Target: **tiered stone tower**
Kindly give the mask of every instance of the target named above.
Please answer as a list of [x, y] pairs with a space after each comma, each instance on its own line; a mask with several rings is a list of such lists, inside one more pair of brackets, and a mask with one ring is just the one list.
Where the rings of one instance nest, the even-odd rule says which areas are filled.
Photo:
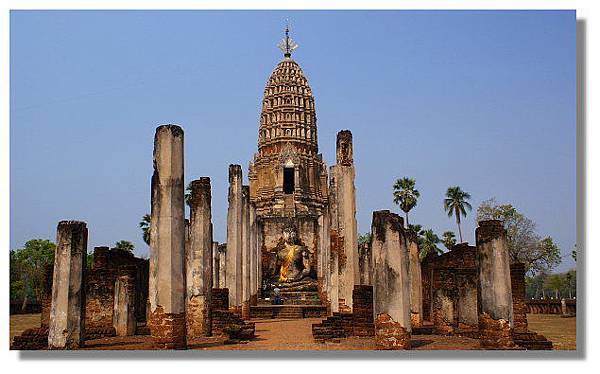
[[291, 57], [291, 52], [286, 52], [283, 60], [277, 66], [269, 78], [264, 93], [258, 138], [258, 151], [250, 165], [249, 174], [251, 201], [255, 204], [258, 216], [293, 217], [299, 215], [321, 215], [327, 199], [327, 172], [321, 156], [318, 152], [317, 131], [317, 122], [314, 99], [310, 86], [301, 68]]
[[314, 98], [307, 79], [298, 63], [292, 59], [291, 53], [297, 46], [287, 33], [279, 46], [284, 53], [284, 58], [276, 67], [269, 78], [264, 91], [258, 136], [258, 150], [249, 166], [250, 200], [256, 211], [256, 238], [260, 256], [260, 286], [264, 298], [272, 295], [272, 289], [281, 288], [285, 292], [303, 291], [317, 295], [317, 281], [323, 271], [324, 244], [328, 245], [328, 229], [323, 224], [323, 217], [328, 217], [328, 181], [327, 168], [318, 149], [317, 124]]

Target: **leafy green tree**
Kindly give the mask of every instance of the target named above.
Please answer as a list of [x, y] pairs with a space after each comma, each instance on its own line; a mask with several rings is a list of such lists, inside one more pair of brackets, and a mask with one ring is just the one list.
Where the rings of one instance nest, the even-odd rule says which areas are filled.
[[439, 237], [430, 229], [420, 231], [419, 244], [420, 254], [420, 258], [423, 259], [430, 253], [442, 254], [444, 252], [436, 245], [440, 243]]
[[507, 230], [507, 240], [509, 247], [509, 253], [511, 258], [511, 262], [520, 262], [524, 263], [528, 272], [533, 275], [543, 272], [548, 273], [561, 262], [560, 248], [554, 243], [551, 237], [542, 238], [537, 234], [535, 223], [521, 213], [514, 207], [510, 204], [498, 204], [494, 198], [492, 198], [481, 203], [477, 210], [477, 221], [494, 219], [503, 221], [505, 229]]
[[149, 214], [145, 214], [139, 224], [140, 228], [142, 229], [143, 235], [143, 239], [146, 244], [149, 245], [150, 241], [150, 231], [151, 217]]
[[20, 293], [23, 298], [23, 308], [25, 308], [29, 297], [32, 296], [39, 301], [41, 297], [43, 289], [45, 266], [53, 263], [55, 250], [56, 247], [54, 243], [48, 240], [40, 239], [33, 239], [26, 242], [23, 248], [18, 249], [12, 252], [11, 259], [11, 289], [15, 292]]
[[537, 299], [541, 298], [545, 298], [545, 283], [548, 276], [545, 272], [541, 272], [533, 276], [526, 276], [526, 291], [527, 297]]
[[458, 185], [454, 187], [449, 187], [446, 193], [446, 197], [444, 200], [444, 208], [447, 213], [449, 217], [455, 216], [458, 229], [459, 233], [459, 237], [461, 244], [463, 241], [461, 226], [461, 215], [466, 218], [467, 210], [471, 211], [472, 207], [468, 201], [471, 197], [470, 194], [462, 190]]
[[575, 244], [574, 248], [571, 252], [571, 256], [574, 262], [575, 261], [576, 263], [577, 259], [577, 245]]
[[408, 212], [414, 208], [420, 195], [419, 191], [415, 187], [416, 183], [413, 178], [406, 177], [396, 180], [393, 186], [393, 199], [394, 203], [398, 204], [400, 208], [405, 214], [407, 228], [409, 223], [408, 216]]
[[131, 252], [133, 252], [135, 248], [134, 244], [128, 241], [124, 240], [121, 240], [115, 243], [115, 248]]
[[568, 295], [569, 298], [573, 298], [574, 295], [576, 295], [576, 288], [577, 290], [576, 283], [577, 285], [576, 276], [576, 271], [574, 270], [570, 270], [565, 274], [566, 282], [565, 281], [566, 285], [567, 291], [566, 289], [565, 295], [569, 294]]
[[455, 245], [456, 245], [456, 241], [454, 232], [450, 231], [445, 231], [442, 235], [442, 242], [445, 247], [449, 250]]
[[554, 274], [547, 277], [545, 283], [545, 287], [546, 287], [552, 290], [555, 294], [555, 298], [560, 298], [560, 291], [564, 288], [565, 284], [565, 279], [559, 274]]

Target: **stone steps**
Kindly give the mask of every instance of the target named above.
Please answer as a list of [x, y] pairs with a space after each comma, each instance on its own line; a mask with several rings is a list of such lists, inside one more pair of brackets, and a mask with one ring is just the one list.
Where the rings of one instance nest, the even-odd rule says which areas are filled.
[[551, 341], [547, 340], [544, 336], [530, 331], [525, 332], [512, 332], [513, 341], [519, 346], [525, 349], [530, 350], [553, 350], [553, 345]]
[[250, 307], [250, 314], [252, 318], [276, 319], [279, 318], [292, 318], [296, 319], [305, 318], [313, 318], [324, 317], [327, 313], [327, 309], [324, 305], [317, 304], [311, 305], [259, 305]]

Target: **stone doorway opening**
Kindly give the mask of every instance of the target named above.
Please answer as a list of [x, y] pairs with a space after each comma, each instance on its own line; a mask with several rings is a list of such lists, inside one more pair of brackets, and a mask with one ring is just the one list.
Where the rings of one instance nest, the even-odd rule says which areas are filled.
[[283, 189], [285, 194], [292, 194], [294, 193], [294, 189], [295, 183], [294, 176], [295, 172], [293, 167], [284, 167], [284, 178]]

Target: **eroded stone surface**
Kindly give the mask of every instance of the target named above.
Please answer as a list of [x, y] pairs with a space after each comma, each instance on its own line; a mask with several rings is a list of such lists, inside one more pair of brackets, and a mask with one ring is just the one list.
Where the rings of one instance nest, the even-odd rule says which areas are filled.
[[211, 303], [213, 250], [211, 200], [211, 189], [210, 178], [204, 177], [191, 182], [190, 211], [189, 244], [186, 248], [186, 310], [187, 334], [188, 340], [204, 336], [211, 336], [211, 312], [210, 307]]
[[85, 339], [85, 277], [88, 231], [85, 222], [75, 221], [60, 221], [57, 228], [57, 244], [56, 248], [53, 275], [52, 300], [49, 319], [48, 349], [76, 349], [82, 347]]
[[152, 180], [150, 242], [149, 301], [150, 306], [148, 326], [157, 348], [181, 348], [185, 346], [185, 254], [184, 187], [183, 175], [184, 171], [183, 138], [183, 130], [177, 125], [162, 125], [157, 128], [154, 143], [154, 172]]

